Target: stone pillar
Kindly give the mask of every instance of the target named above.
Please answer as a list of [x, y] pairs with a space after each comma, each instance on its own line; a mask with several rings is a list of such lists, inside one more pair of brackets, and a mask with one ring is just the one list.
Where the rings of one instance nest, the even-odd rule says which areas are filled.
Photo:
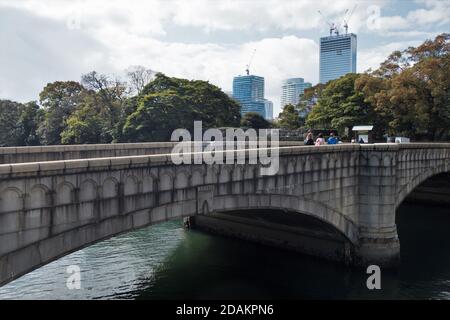
[[369, 145], [362, 147], [360, 155], [359, 192], [359, 214], [358, 218], [359, 230], [359, 245], [356, 251], [356, 263], [362, 266], [373, 264], [386, 267], [394, 267], [399, 263], [400, 249], [400, 245], [395, 221], [396, 211], [397, 162], [396, 159], [398, 146], [394, 145], [379, 146]]

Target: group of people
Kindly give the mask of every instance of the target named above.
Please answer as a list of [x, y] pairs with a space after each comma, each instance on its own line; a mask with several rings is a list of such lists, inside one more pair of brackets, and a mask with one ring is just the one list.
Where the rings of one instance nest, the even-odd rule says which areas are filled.
[[319, 146], [327, 144], [332, 145], [337, 144], [339, 143], [339, 139], [335, 136], [333, 132], [331, 132], [329, 137], [326, 142], [324, 137], [322, 133], [319, 133], [316, 139], [314, 140], [313, 132], [310, 129], [307, 133], [304, 143], [306, 145], [312, 145]]

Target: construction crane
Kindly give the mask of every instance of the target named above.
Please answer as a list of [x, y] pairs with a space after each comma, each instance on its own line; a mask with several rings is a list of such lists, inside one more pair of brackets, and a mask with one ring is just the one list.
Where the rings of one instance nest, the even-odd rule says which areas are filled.
[[319, 9], [318, 12], [322, 17], [327, 24], [329, 25], [330, 29], [330, 36], [333, 34], [333, 30], [336, 34], [339, 34], [339, 31], [337, 29], [335, 24], [333, 23], [328, 22], [324, 16]]
[[246, 66], [246, 74], [249, 75], [250, 73], [250, 66], [256, 52], [256, 49], [254, 49], [248, 64]]
[[[341, 23], [338, 23], [337, 25], [336, 23], [335, 30], [336, 35], [339, 35], [339, 32]], [[343, 19], [345, 23], [345, 19], [347, 12], [348, 14], [349, 9], [346, 9], [345, 13], [344, 11], [344, 19]]]
[[[348, 18], [344, 18], [344, 24], [345, 32], [347, 35], [348, 31], [348, 23], [350, 20], [357, 6], [357, 5], [356, 3], [352, 10]], [[348, 10], [347, 8], [345, 15], [348, 11]]]

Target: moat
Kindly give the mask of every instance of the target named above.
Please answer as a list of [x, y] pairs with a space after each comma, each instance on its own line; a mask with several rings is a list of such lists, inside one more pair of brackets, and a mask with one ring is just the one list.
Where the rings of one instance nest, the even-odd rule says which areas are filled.
[[[0, 288], [0, 299], [316, 299], [450, 299], [450, 237], [447, 232], [450, 221], [450, 207], [434, 207], [418, 205], [402, 205], [397, 215], [401, 245], [401, 264], [397, 272], [382, 272], [382, 290], [369, 291], [366, 287], [367, 275], [364, 270], [351, 268], [305, 255], [196, 231], [183, 229], [181, 220], [172, 221], [125, 234], [102, 242], [71, 254], [34, 271]], [[66, 286], [68, 274], [66, 269], [70, 265], [78, 265], [81, 270], [81, 290], [69, 290]]]

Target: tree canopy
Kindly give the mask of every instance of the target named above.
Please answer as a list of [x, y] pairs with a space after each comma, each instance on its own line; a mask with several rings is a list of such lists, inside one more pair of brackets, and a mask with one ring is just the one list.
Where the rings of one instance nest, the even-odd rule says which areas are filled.
[[248, 128], [252, 128], [257, 130], [260, 129], [265, 129], [270, 128], [270, 123], [263, 117], [258, 113], [254, 112], [247, 112], [242, 118], [241, 122], [241, 126]]
[[289, 129], [293, 130], [297, 129], [303, 125], [303, 122], [300, 116], [299, 112], [295, 106], [291, 104], [289, 104], [285, 106], [284, 107], [278, 118], [278, 126], [285, 129]]
[[205, 81], [180, 79], [166, 76], [158, 72], [153, 81], [146, 85], [137, 99], [137, 109], [127, 117], [123, 130], [124, 136], [127, 141], [164, 141], [170, 138], [172, 131], [178, 128], [193, 130], [194, 121], [202, 121], [204, 128], [231, 126], [238, 126], [240, 121], [240, 106], [217, 87]]

